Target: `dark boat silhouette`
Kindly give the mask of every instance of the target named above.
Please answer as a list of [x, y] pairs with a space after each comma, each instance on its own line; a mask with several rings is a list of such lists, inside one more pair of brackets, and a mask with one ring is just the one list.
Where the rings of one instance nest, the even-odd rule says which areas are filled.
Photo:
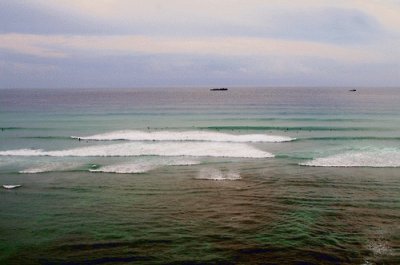
[[351, 89], [348, 91], [352, 92], [356, 92], [358, 90], [354, 89]]
[[210, 91], [226, 91], [229, 89], [227, 88], [214, 88], [210, 89]]

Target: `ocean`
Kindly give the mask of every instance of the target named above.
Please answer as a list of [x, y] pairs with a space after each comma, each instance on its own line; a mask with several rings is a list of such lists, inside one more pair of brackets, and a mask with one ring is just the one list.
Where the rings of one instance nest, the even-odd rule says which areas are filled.
[[354, 93], [347, 88], [230, 88], [227, 92], [198, 88], [75, 89], [0, 89], [0, 185], [23, 185], [12, 190], [0, 189], [0, 264], [364, 264], [400, 264], [400, 88], [358, 88]]

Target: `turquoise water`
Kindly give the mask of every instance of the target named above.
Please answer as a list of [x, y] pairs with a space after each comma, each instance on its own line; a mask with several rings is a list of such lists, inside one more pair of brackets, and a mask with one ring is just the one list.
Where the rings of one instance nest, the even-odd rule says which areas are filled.
[[160, 264], [400, 264], [400, 89], [384, 89], [358, 88], [356, 93], [343, 88], [232, 88], [227, 91], [210, 92], [208, 88], [144, 88], [142, 89], [0, 90], [0, 185], [23, 185], [15, 190], [0, 189], [0, 261], [5, 264], [116, 264], [121, 263]]

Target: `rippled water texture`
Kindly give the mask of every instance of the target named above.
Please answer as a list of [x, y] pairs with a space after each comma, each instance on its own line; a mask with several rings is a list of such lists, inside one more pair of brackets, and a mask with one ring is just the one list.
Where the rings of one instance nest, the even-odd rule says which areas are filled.
[[400, 89], [358, 88], [355, 93], [342, 88], [231, 88], [227, 91], [211, 91], [207, 88], [170, 88], [144, 89], [0, 90], [0, 185], [23, 185], [15, 189], [0, 189], [0, 264], [364, 264], [400, 264]]

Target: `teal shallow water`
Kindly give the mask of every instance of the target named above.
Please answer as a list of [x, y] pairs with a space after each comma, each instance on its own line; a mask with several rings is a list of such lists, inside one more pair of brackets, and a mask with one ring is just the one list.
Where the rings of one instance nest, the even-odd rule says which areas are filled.
[[[398, 264], [400, 260], [400, 121], [400, 91], [395, 89], [358, 89], [357, 93], [350, 93], [345, 89], [289, 89], [233, 88], [226, 92], [211, 92], [206, 89], [169, 89], [84, 90], [0, 90], [0, 176], [1, 184], [23, 184], [18, 190], [0, 190], [0, 260], [6, 264], [105, 264], [127, 263], [154, 264], [370, 264]], [[258, 134], [297, 138], [286, 142], [253, 141]], [[80, 141], [70, 136], [83, 137]]]

